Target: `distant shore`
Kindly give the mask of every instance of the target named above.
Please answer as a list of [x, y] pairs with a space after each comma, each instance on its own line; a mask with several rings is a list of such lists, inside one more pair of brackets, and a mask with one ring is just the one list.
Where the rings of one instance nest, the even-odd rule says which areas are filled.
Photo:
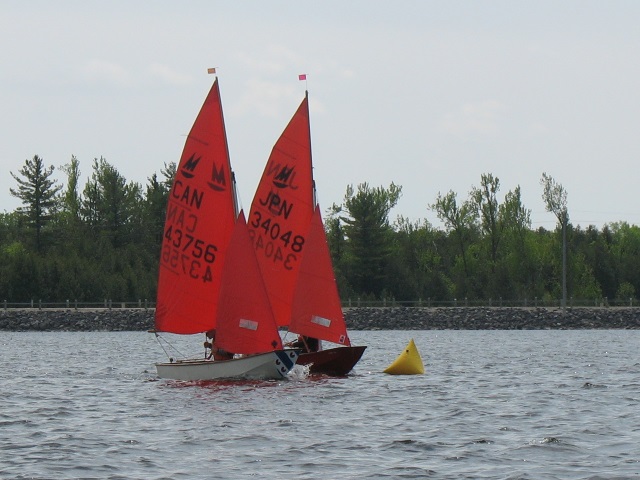
[[[407, 307], [393, 307], [371, 308], [345, 308], [345, 316], [349, 330], [532, 330], [555, 329], [563, 330], [576, 329], [640, 329], [640, 307], [589, 307], [567, 308], [565, 312], [558, 308], [494, 307], [439, 307], [435, 308]], [[0, 331], [146, 331], [153, 328], [154, 309], [133, 308], [129, 309], [14, 309], [0, 310]]]

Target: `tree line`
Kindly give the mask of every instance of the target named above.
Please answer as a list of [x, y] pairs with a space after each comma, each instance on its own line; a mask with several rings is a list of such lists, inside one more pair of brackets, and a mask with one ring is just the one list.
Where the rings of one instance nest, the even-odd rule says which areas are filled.
[[[547, 209], [559, 220], [554, 230], [532, 229], [530, 211], [523, 205], [519, 186], [501, 196], [499, 178], [491, 174], [481, 174], [480, 183], [461, 199], [456, 192], [439, 193], [427, 207], [436, 213], [445, 228], [436, 228], [425, 220], [412, 221], [402, 216], [391, 221], [390, 214], [403, 193], [400, 185], [371, 187], [368, 183], [347, 186], [343, 201], [325, 212], [325, 226], [339, 289], [343, 299], [414, 301], [420, 299], [441, 302], [458, 300], [538, 299], [549, 303], [568, 296], [579, 299], [634, 299], [640, 287], [640, 228], [621, 221], [602, 226], [574, 227], [570, 221], [566, 190], [545, 172], [541, 179], [541, 195]], [[12, 212], [0, 213], [0, 298], [12, 302], [26, 302], [32, 299], [63, 302], [68, 299], [82, 301], [155, 299], [159, 257], [167, 201], [176, 163], [165, 164], [162, 170], [149, 176], [145, 185], [127, 180], [104, 157], [93, 159], [90, 177], [81, 188], [79, 160], [72, 156], [70, 162], [58, 168], [67, 176], [65, 185], [51, 178], [55, 169], [37, 155], [26, 161], [17, 173], [10, 172], [17, 185], [9, 190], [23, 205]]]

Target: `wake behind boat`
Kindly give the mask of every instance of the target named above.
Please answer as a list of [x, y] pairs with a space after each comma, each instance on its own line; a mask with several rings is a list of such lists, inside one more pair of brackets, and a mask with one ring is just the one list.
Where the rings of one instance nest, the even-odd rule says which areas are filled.
[[[211, 342], [204, 341], [210, 353], [201, 359], [183, 359], [157, 364], [158, 376], [181, 380], [207, 380], [233, 378], [282, 378], [292, 369], [298, 357], [298, 351], [284, 350], [249, 234], [243, 212], [237, 212], [234, 174], [231, 169], [218, 83], [216, 79], [187, 138], [169, 195], [160, 264], [155, 322], [155, 332], [182, 334], [206, 333]], [[218, 352], [226, 352], [225, 360], [216, 359]]]

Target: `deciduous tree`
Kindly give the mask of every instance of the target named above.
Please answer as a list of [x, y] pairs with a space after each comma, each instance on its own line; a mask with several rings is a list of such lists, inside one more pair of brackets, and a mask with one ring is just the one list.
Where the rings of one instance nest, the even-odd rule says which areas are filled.
[[540, 182], [543, 187], [543, 193], [542, 197], [548, 212], [552, 212], [556, 217], [561, 227], [562, 235], [562, 307], [566, 309], [567, 297], [567, 225], [569, 220], [567, 206], [567, 193], [563, 186], [557, 182], [550, 176], [543, 172], [542, 177]]
[[472, 241], [473, 234], [477, 227], [477, 210], [472, 200], [466, 200], [460, 205], [458, 205], [456, 192], [450, 191], [444, 195], [439, 192], [435, 203], [430, 205], [430, 209], [434, 210], [440, 220], [444, 223], [445, 227], [449, 233], [453, 233], [463, 265], [463, 270], [464, 278], [462, 283], [459, 287], [458, 294], [464, 296], [469, 293], [469, 281], [470, 277], [469, 262], [467, 256], [467, 251]]

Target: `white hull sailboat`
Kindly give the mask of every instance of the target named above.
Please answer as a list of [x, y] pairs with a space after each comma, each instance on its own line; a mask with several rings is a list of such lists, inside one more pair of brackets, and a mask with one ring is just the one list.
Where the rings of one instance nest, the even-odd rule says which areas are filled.
[[218, 83], [216, 79], [188, 135], [170, 192], [163, 238], [155, 319], [155, 333], [193, 334], [206, 333], [211, 342], [204, 342], [210, 353], [201, 359], [176, 359], [156, 365], [159, 377], [180, 380], [209, 380], [237, 378], [279, 379], [284, 377], [296, 363], [298, 352], [284, 349], [252, 244], [243, 211], [238, 212], [235, 190], [235, 180], [230, 163]]
[[277, 380], [285, 378], [294, 365], [298, 354], [291, 350], [283, 351], [279, 350], [255, 355], [219, 361], [203, 360], [180, 360], [168, 363], [156, 363], [159, 378], [187, 381], [192, 381], [226, 379], [272, 379]]

